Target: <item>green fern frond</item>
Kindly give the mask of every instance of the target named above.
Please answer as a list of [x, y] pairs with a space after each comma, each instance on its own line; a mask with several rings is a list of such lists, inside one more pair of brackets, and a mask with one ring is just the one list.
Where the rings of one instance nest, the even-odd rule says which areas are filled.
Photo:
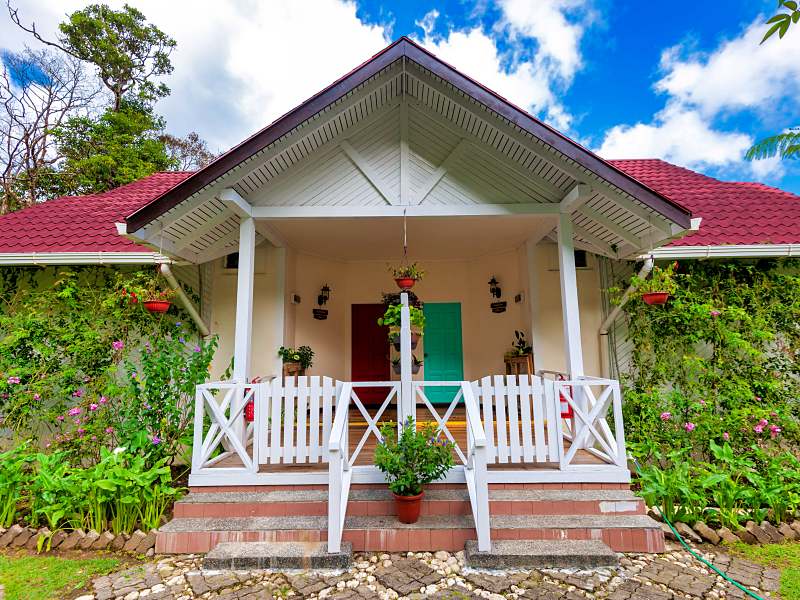
[[784, 159], [800, 157], [800, 129], [792, 129], [792, 130], [776, 135], [765, 138], [753, 145], [746, 153], [745, 158], [750, 161], [763, 159], [778, 156]]

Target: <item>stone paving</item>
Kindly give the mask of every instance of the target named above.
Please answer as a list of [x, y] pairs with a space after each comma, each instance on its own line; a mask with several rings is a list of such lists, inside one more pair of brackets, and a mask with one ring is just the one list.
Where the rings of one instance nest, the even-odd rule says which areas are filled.
[[[623, 600], [651, 600], [747, 598], [746, 594], [733, 587], [676, 546], [668, 546], [669, 551], [661, 555], [621, 555], [619, 567], [580, 571], [574, 569], [502, 572], [474, 571], [464, 567], [463, 553], [360, 554], [355, 557], [353, 567], [343, 572], [208, 571], [202, 569], [202, 556], [167, 557], [95, 579], [90, 590], [75, 600], [189, 600], [197, 598], [216, 600], [296, 599], [301, 600], [474, 600], [581, 600], [592, 599]], [[780, 572], [723, 554], [722, 549], [715, 548], [706, 557], [762, 596], [777, 598]]]

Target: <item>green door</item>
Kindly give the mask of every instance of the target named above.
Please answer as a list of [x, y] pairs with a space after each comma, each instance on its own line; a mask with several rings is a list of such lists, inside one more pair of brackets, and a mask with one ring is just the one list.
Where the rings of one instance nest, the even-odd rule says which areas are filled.
[[[461, 303], [424, 303], [425, 324], [423, 340], [424, 350], [424, 379], [428, 381], [461, 381], [463, 376], [462, 332], [461, 323]], [[428, 387], [425, 391], [427, 397], [434, 403], [449, 403], [457, 391], [457, 387]]]

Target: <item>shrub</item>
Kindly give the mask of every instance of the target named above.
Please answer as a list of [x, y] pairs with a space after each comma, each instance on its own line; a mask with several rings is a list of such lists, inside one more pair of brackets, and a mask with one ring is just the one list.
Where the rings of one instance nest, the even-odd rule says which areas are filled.
[[296, 362], [300, 363], [300, 367], [304, 370], [310, 368], [313, 364], [314, 351], [309, 346], [304, 345], [297, 348], [285, 347], [281, 346], [278, 351], [278, 354], [284, 363], [292, 362]]
[[428, 425], [418, 430], [413, 418], [409, 417], [402, 427], [399, 439], [396, 430], [396, 423], [386, 423], [381, 428], [382, 441], [376, 446], [374, 463], [387, 477], [389, 489], [395, 494], [403, 496], [413, 496], [422, 493], [424, 485], [442, 478], [453, 467], [452, 443], [442, 440], [441, 433], [432, 425]]

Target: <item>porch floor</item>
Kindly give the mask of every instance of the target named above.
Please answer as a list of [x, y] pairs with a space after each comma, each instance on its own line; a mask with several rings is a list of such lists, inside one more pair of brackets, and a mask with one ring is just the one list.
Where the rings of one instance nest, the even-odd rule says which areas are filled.
[[[461, 450], [465, 453], [467, 445], [466, 416], [464, 406], [458, 406], [445, 424]], [[289, 464], [273, 463], [260, 465], [258, 473], [303, 472], [314, 472], [327, 471], [327, 463], [319, 462], [315, 463], [293, 463]], [[369, 427], [360, 411], [352, 406], [349, 417], [349, 446], [350, 456], [354, 452]], [[489, 471], [497, 471], [508, 470], [525, 471], [557, 468], [557, 463], [547, 462], [525, 462], [515, 463], [488, 464]], [[377, 438], [371, 432], [355, 461], [354, 465], [372, 465]], [[606, 465], [603, 460], [584, 450], [579, 450], [570, 464], [577, 465]], [[209, 468], [233, 468], [243, 466], [238, 455], [234, 454], [221, 460]], [[419, 424], [428, 423], [437, 424], [426, 406], [417, 405], [417, 420]], [[396, 420], [396, 408], [388, 407], [381, 417], [378, 427], [383, 423]], [[445, 415], [447, 405], [436, 406], [441, 418]], [[373, 419], [377, 408], [368, 406], [367, 409]], [[570, 441], [564, 440], [564, 452], [570, 447]], [[459, 465], [459, 458], [454, 451], [454, 459]], [[248, 453], [253, 449], [248, 446]]]

